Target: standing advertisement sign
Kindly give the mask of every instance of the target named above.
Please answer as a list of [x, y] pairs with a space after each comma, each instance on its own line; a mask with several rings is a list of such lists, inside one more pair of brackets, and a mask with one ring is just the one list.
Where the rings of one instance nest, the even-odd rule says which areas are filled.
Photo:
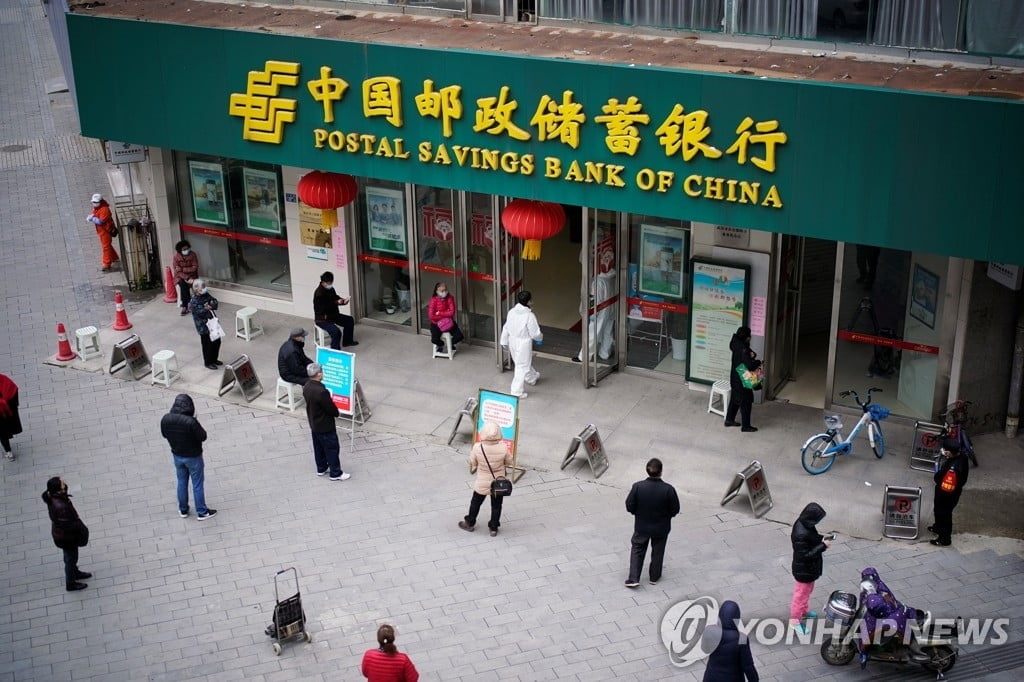
[[748, 307], [750, 266], [734, 265], [694, 258], [692, 262], [691, 275], [691, 285], [692, 297], [687, 372], [687, 380], [707, 384], [726, 378], [731, 370], [731, 354], [728, 343], [737, 328], [746, 322]]
[[321, 365], [324, 374], [322, 382], [331, 394], [333, 401], [341, 413], [347, 416], [353, 416], [355, 375], [354, 371], [355, 355], [351, 353], [318, 346], [316, 354], [316, 362]]
[[485, 421], [494, 422], [501, 430], [503, 441], [509, 449], [513, 457], [512, 473], [509, 477], [513, 482], [517, 481], [525, 470], [517, 465], [517, 447], [519, 423], [518, 416], [518, 406], [519, 398], [512, 395], [480, 388], [478, 393], [476, 419], [473, 440], [474, 444], [479, 441], [479, 432]]

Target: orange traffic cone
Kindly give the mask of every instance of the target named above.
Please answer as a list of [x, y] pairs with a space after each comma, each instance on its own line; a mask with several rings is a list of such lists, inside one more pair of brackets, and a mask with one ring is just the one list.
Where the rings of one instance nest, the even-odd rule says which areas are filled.
[[67, 361], [75, 359], [77, 355], [72, 349], [66, 333], [65, 325], [62, 323], [57, 323], [58, 345], [56, 360], [61, 361]]
[[115, 291], [115, 295], [114, 299], [115, 305], [115, 319], [112, 329], [119, 331], [127, 330], [132, 328], [131, 324], [128, 320], [126, 312], [124, 307], [122, 295], [120, 291]]
[[168, 265], [165, 269], [165, 295], [162, 301], [169, 303], [177, 303], [178, 299], [178, 293], [171, 269]]

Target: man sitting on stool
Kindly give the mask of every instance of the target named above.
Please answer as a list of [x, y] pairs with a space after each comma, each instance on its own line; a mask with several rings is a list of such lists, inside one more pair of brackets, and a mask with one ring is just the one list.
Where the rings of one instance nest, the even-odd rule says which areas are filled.
[[333, 274], [329, 271], [322, 273], [320, 284], [314, 293], [313, 302], [315, 324], [329, 334], [331, 338], [331, 348], [339, 350], [343, 347], [355, 346], [359, 343], [353, 339], [354, 319], [340, 312], [339, 306], [348, 304], [350, 299], [339, 297], [333, 286], [334, 278]]
[[306, 367], [314, 361], [306, 356], [303, 349], [307, 331], [297, 327], [290, 330], [290, 337], [280, 348], [278, 356], [278, 368], [281, 379], [290, 383], [301, 385], [305, 385], [309, 378]]

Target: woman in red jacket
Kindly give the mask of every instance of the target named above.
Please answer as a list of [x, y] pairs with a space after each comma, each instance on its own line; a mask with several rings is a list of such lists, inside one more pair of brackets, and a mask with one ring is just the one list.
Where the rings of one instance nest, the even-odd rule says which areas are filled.
[[406, 654], [398, 652], [394, 643], [395, 637], [394, 627], [388, 624], [384, 624], [379, 627], [377, 634], [379, 648], [367, 650], [364, 655], [361, 667], [362, 674], [371, 682], [416, 682], [420, 679], [418, 672], [409, 658]]
[[431, 336], [431, 341], [441, 352], [445, 351], [442, 334], [446, 332], [451, 333], [453, 350], [457, 344], [463, 340], [464, 336], [459, 328], [456, 320], [457, 308], [454, 297], [450, 295], [446, 284], [438, 281], [428, 304], [428, 318], [430, 322]]
[[22, 433], [22, 426], [18, 412], [18, 386], [7, 376], [0, 373], [0, 442], [6, 458], [11, 461], [15, 461], [15, 456], [12, 450], [10, 440], [13, 436]]

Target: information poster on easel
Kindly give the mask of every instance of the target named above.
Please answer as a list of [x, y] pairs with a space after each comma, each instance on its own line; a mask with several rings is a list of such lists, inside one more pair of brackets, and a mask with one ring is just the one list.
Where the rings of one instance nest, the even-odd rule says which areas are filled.
[[707, 384], [729, 377], [731, 361], [730, 338], [747, 319], [749, 290], [748, 286], [750, 267], [743, 265], [733, 265], [695, 258], [692, 262], [691, 281], [692, 298], [687, 371], [687, 380]]
[[519, 398], [513, 395], [480, 388], [478, 393], [477, 406], [477, 417], [474, 430], [473, 443], [479, 442], [479, 433], [484, 423], [488, 421], [496, 424], [501, 430], [503, 441], [509, 449], [513, 457], [512, 473], [510, 477], [514, 483], [526, 471], [517, 465], [518, 417], [518, 406]]
[[316, 354], [316, 362], [321, 365], [324, 374], [322, 382], [331, 394], [333, 401], [341, 413], [347, 416], [352, 416], [354, 409], [354, 372], [355, 354], [318, 346]]

